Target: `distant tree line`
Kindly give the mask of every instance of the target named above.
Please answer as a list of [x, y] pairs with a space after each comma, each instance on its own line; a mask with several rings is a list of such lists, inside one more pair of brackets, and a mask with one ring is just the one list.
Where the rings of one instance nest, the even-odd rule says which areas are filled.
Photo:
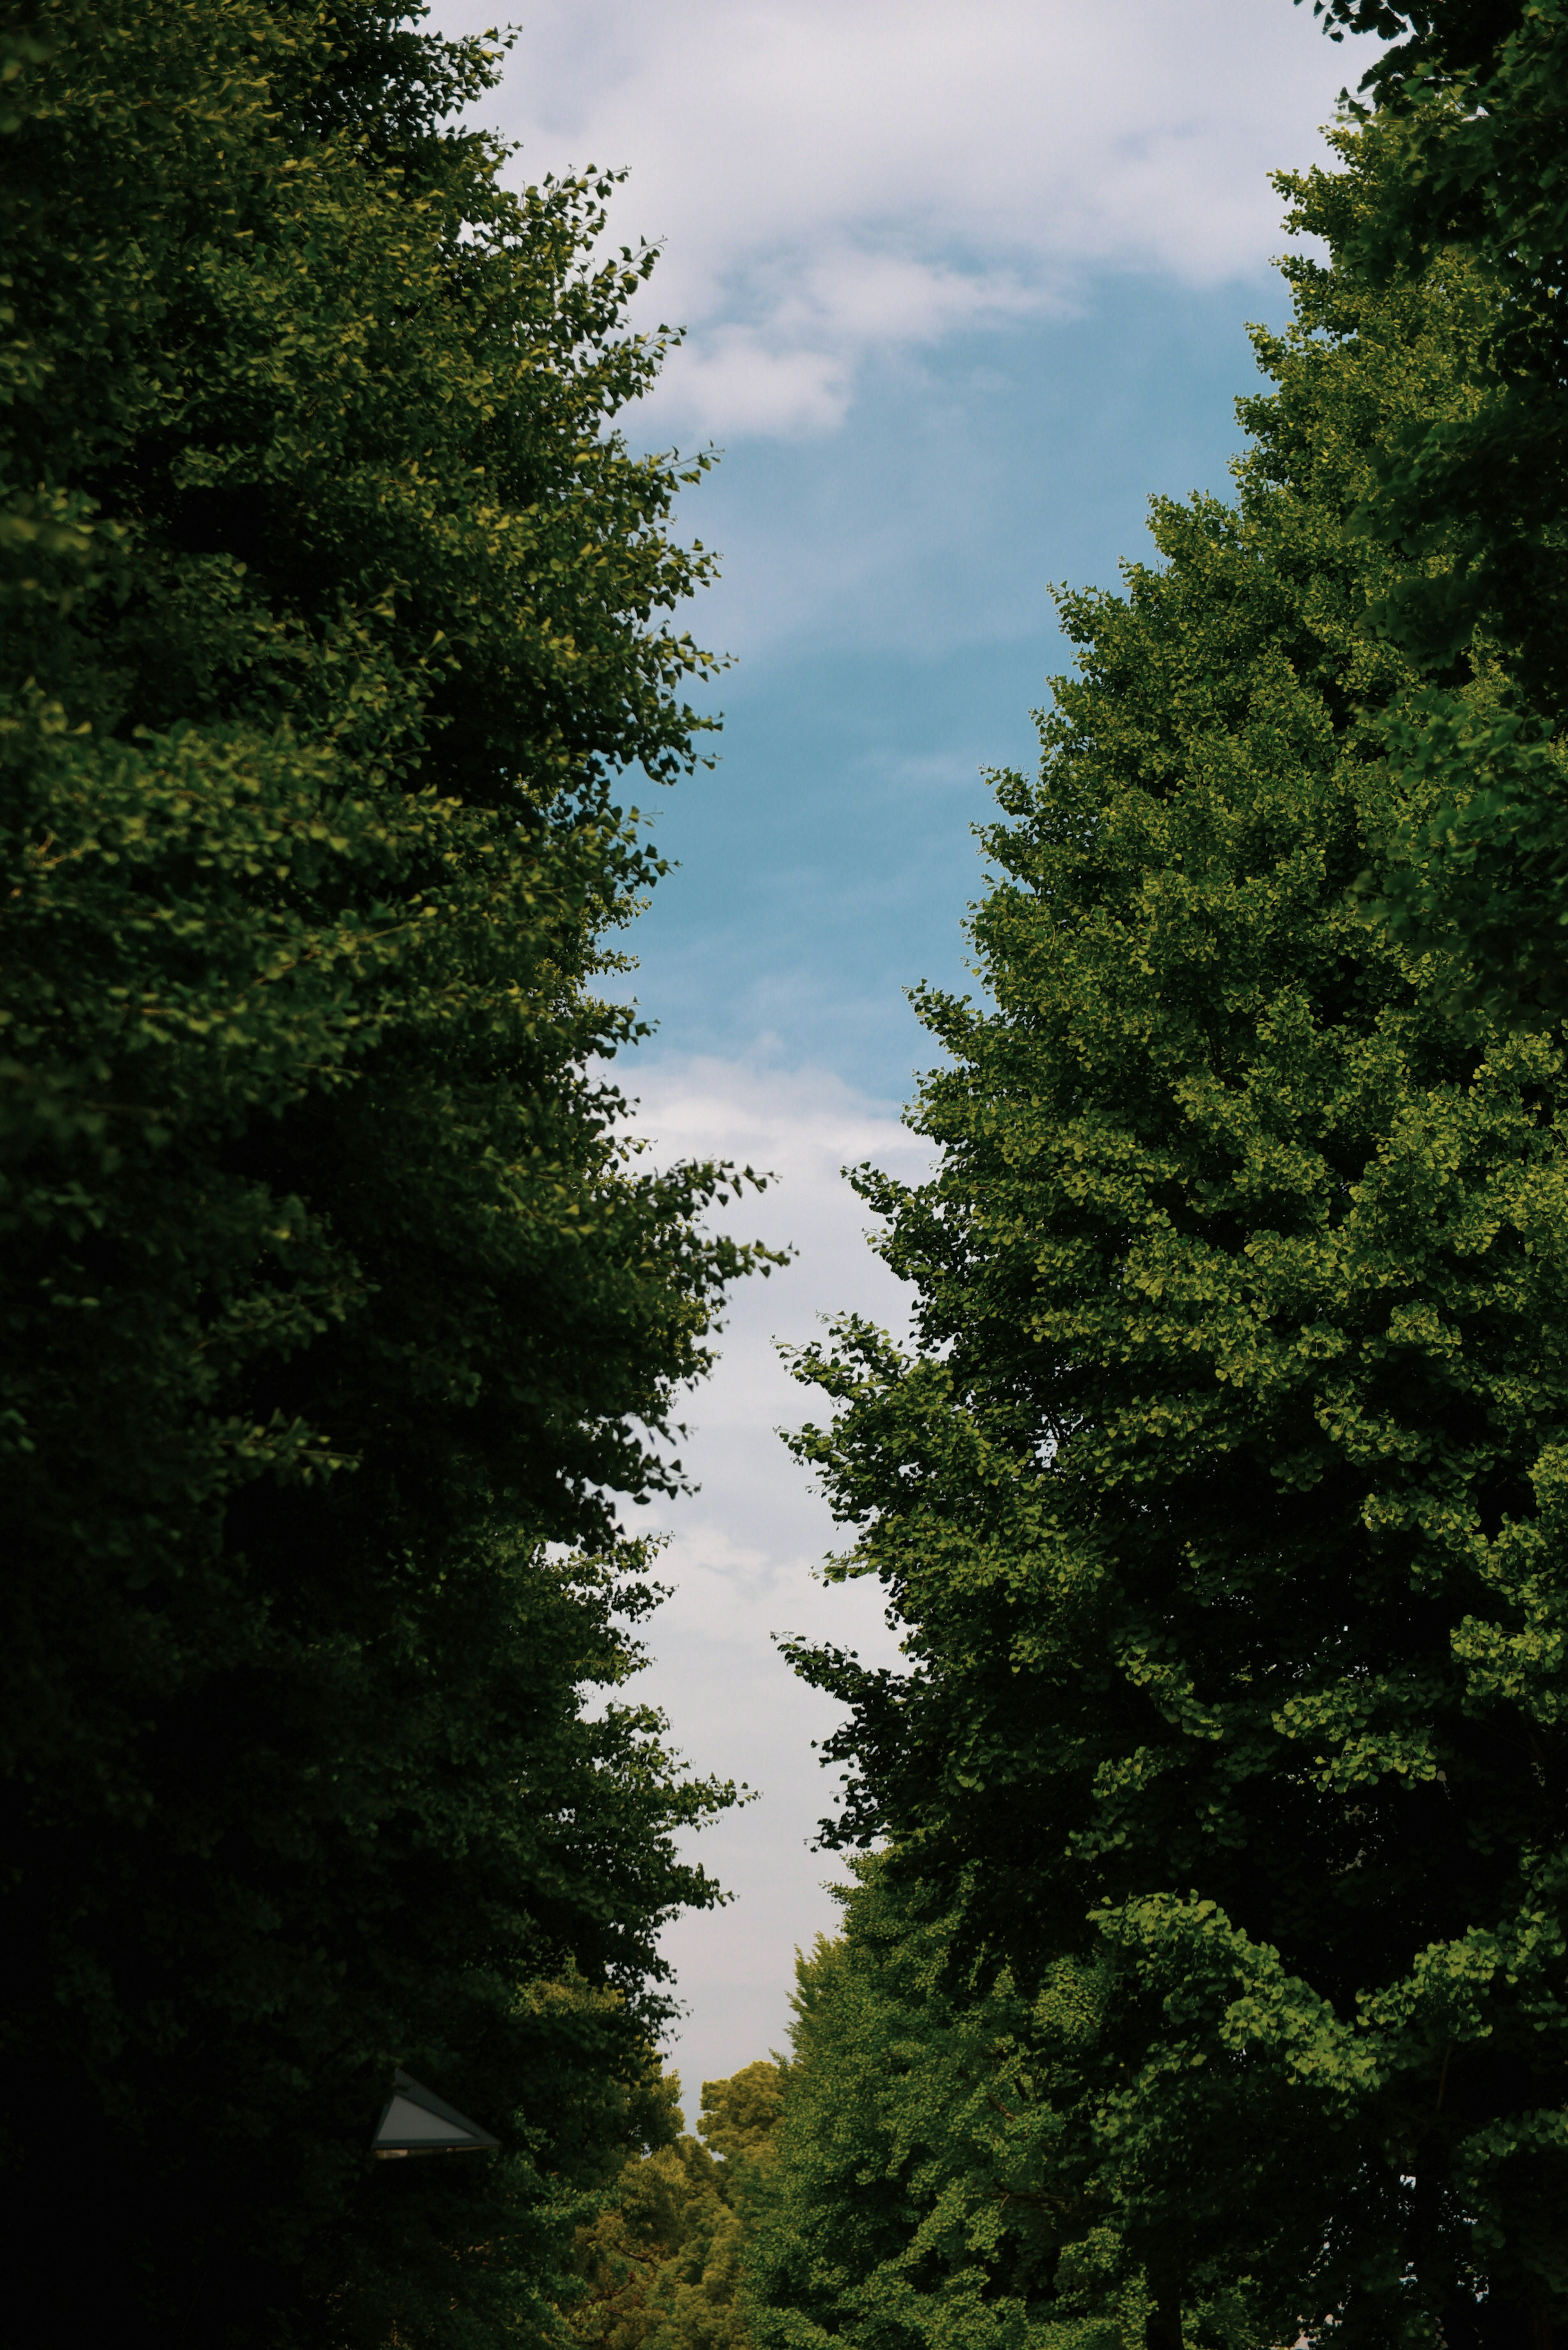
[[662, 2076], [670, 2126], [662, 2140], [631, 2155], [574, 2242], [578, 2296], [562, 2304], [575, 2350], [750, 2350], [745, 2255], [766, 2196], [776, 2154], [788, 2064], [760, 2059], [727, 2080], [702, 2083], [696, 2136], [681, 2134], [678, 2078]]

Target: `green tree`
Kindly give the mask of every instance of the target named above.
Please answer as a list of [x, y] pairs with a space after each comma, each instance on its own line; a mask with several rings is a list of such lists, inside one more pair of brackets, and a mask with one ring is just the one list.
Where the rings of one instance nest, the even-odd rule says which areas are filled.
[[[773, 2163], [784, 2099], [784, 2070], [775, 2063], [759, 2060], [726, 2080], [703, 2083], [697, 2137], [679, 2136], [629, 2157], [603, 2210], [577, 2233], [576, 2258], [587, 2294], [567, 2309], [571, 2334], [583, 2350], [750, 2350], [751, 2336], [742, 2286], [743, 2252]], [[679, 2081], [667, 2074], [664, 2088], [672, 2112], [679, 2096]]]
[[[1488, 276], [1490, 326], [1469, 351], [1460, 401], [1402, 419], [1377, 452], [1355, 523], [1392, 561], [1370, 619], [1416, 661], [1428, 689], [1390, 727], [1389, 749], [1412, 796], [1386, 858], [1382, 915], [1417, 948], [1448, 951], [1459, 992], [1529, 1024], [1568, 1012], [1568, 794], [1561, 729], [1568, 697], [1568, 398], [1562, 355], [1568, 319], [1568, 10], [1560, 0], [1445, 0], [1404, 12], [1375, 0], [1315, 0], [1336, 38], [1342, 26], [1398, 38], [1363, 78], [1376, 106], [1385, 164], [1377, 203], [1363, 217], [1346, 258], [1376, 286], [1420, 282], [1461, 248]], [[1475, 695], [1473, 672], [1492, 660], [1507, 677], [1507, 691]]]
[[[960, 1982], [1002, 1966], [1031, 2002], [1063, 1965], [1106, 1984], [1095, 2031], [1108, 2070], [1085, 2111], [1103, 2224], [1151, 2294], [1150, 2350], [1217, 2338], [1200, 2313], [1226, 2302], [1256, 2350], [1296, 2334], [1352, 2345], [1523, 2345], [1568, 2312], [1568, 2122], [1564, 1504], [1568, 1495], [1568, 1180], [1560, 1045], [1450, 1012], [1444, 970], [1361, 918], [1353, 886], [1405, 802], [1382, 754], [1421, 673], [1366, 621], [1393, 572], [1353, 525], [1378, 456], [1407, 420], [1464, 410], [1474, 346], [1492, 330], [1488, 277], [1462, 257], [1380, 292], [1339, 261], [1382, 200], [1386, 151], [1377, 126], [1341, 136], [1347, 169], [1294, 182], [1295, 224], [1327, 238], [1334, 263], [1292, 262], [1296, 325], [1257, 344], [1276, 391], [1248, 401], [1236, 503], [1156, 504], [1159, 567], [1128, 567], [1125, 592], [1064, 598], [1079, 673], [1055, 681], [1037, 779], [1004, 775], [974, 938], [991, 1003], [920, 999], [950, 1063], [926, 1080], [912, 1122], [940, 1151], [934, 1180], [910, 1189], [863, 1170], [861, 1193], [888, 1222], [882, 1252], [913, 1290], [914, 1351], [853, 1320], [798, 1363], [837, 1409], [797, 1441], [857, 1538], [843, 1572], [879, 1575], [908, 1644], [907, 1673], [869, 1673], [831, 1650], [800, 1656], [808, 1677], [848, 1702], [846, 1837], [890, 1836], [895, 1880], [951, 1926]], [[1478, 668], [1473, 697], [1508, 689]]]
[[[1116, 2085], [1115, 2061], [1101, 2031], [1114, 1973], [1059, 1958], [1030, 2000], [1005, 1967], [989, 1976], [954, 1964], [951, 1919], [922, 1915], [883, 1856], [857, 1862], [841, 1935], [798, 1961], [791, 2054], [774, 2173], [748, 2250], [753, 2336], [761, 2350], [818, 2350], [830, 2340], [901, 2350], [1141, 2350], [1150, 2307], [1147, 2286], [1118, 2233], [1115, 2143], [1094, 2129], [1095, 2112]], [[1247, 2296], [1232, 2290], [1189, 2314], [1198, 2340], [1246, 2343]]]
[[[421, 36], [395, 0], [36, 0], [5, 29], [0, 761], [5, 1003], [0, 1014], [0, 1412], [9, 1535], [3, 1695], [5, 2002], [0, 2148], [13, 2242], [7, 2321], [29, 2340], [406, 2343], [547, 2317], [578, 2208], [649, 2129], [648, 2046], [664, 2014], [658, 1925], [714, 1888], [671, 1841], [728, 1795], [680, 1775], [649, 1713], [618, 1699], [652, 1593], [640, 1554], [617, 1547], [614, 1497], [671, 1490], [674, 1399], [704, 1367], [714, 1303], [749, 1254], [698, 1229], [724, 1170], [643, 1166], [604, 1066], [639, 1026], [594, 990], [658, 865], [620, 777], [673, 778], [696, 754], [684, 683], [709, 664], [669, 617], [709, 569], [670, 536], [676, 464], [631, 456], [613, 420], [654, 378], [665, 346], [623, 322], [652, 255], [600, 254], [608, 182], [566, 180], [508, 193], [495, 141], [457, 125], [495, 77], [493, 50]], [[505, 2160], [369, 2165], [369, 2130], [399, 2060], [500, 2132]], [[62, 2236], [87, 2224], [92, 2258], [61, 2261]]]

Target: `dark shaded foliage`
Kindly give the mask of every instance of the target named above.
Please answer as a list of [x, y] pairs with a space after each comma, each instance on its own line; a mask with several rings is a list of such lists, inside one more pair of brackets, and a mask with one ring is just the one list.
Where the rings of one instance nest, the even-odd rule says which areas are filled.
[[[682, 685], [705, 660], [665, 619], [706, 572], [669, 534], [674, 465], [629, 456], [612, 420], [657, 371], [661, 349], [621, 323], [650, 255], [595, 261], [607, 183], [501, 188], [502, 150], [454, 121], [493, 78], [493, 52], [422, 36], [390, 0], [48, 1], [8, 20], [3, 190], [5, 432], [0, 480], [0, 834], [5, 866], [0, 1084], [0, 1266], [8, 1550], [4, 1645], [5, 2119], [8, 2322], [23, 2338], [252, 2344], [489, 2339], [494, 2324], [552, 2327], [580, 2188], [601, 2182], [654, 2125], [646, 2040], [663, 2014], [659, 1923], [714, 1889], [670, 1840], [727, 1794], [681, 1779], [647, 1712], [615, 1702], [650, 1594], [639, 1556], [615, 1549], [614, 1495], [670, 1490], [672, 1400], [703, 1367], [713, 1304], [748, 1253], [697, 1230], [723, 1170], [643, 1170], [602, 1067], [636, 1024], [592, 993], [613, 931], [657, 872], [617, 781], [630, 765], [668, 780], [694, 756]], [[495, 2163], [368, 2165], [368, 2135], [397, 2060], [486, 2120], [510, 2149]], [[65, 2213], [91, 2214], [88, 2251], [62, 2258]]]

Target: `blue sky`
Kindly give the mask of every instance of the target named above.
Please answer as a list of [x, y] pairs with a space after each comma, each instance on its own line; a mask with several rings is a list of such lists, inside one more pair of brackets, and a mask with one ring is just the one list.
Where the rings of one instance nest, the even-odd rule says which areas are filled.
[[966, 985], [961, 919], [982, 878], [970, 827], [989, 813], [984, 769], [1033, 763], [1033, 712], [1069, 656], [1056, 628], [1053, 584], [1116, 583], [1118, 558], [1153, 556], [1146, 524], [1150, 492], [1227, 491], [1235, 393], [1257, 380], [1242, 319], [1282, 310], [1277, 277], [1192, 289], [1129, 272], [1085, 287], [1075, 316], [1006, 324], [869, 363], [841, 425], [805, 438], [740, 438], [690, 504], [703, 537], [724, 551], [726, 587], [697, 608], [696, 621], [721, 646], [753, 639], [711, 700], [725, 714], [720, 764], [659, 805], [658, 837], [680, 868], [661, 888], [640, 928], [639, 997], [659, 1024], [660, 1048], [826, 1067], [874, 1094], [902, 1099], [925, 1048], [903, 992], [916, 980]]
[[[659, 1032], [625, 1074], [659, 1156], [717, 1153], [774, 1170], [777, 1183], [738, 1221], [798, 1253], [790, 1269], [736, 1298], [715, 1377], [692, 1398], [687, 1461], [702, 1490], [655, 1515], [672, 1596], [651, 1628], [643, 1692], [662, 1705], [691, 1762], [762, 1790], [699, 1846], [734, 1896], [725, 1909], [677, 1922], [666, 1939], [690, 2012], [670, 2047], [692, 2115], [698, 2087], [783, 2042], [794, 1947], [833, 1925], [832, 1862], [809, 1846], [830, 1795], [812, 1750], [835, 1711], [792, 1679], [771, 1643], [791, 1630], [892, 1656], [874, 1590], [820, 1582], [835, 1529], [775, 1434], [810, 1410], [779, 1367], [774, 1342], [815, 1336], [824, 1314], [853, 1308], [898, 1329], [904, 1308], [838, 1170], [866, 1158], [918, 1175], [926, 1154], [898, 1117], [927, 1051], [903, 992], [917, 981], [969, 988], [961, 920], [983, 878], [971, 827], [988, 813], [982, 769], [1033, 760], [1031, 717], [1065, 659], [1049, 594], [1053, 582], [1115, 584], [1120, 559], [1148, 557], [1147, 497], [1227, 489], [1236, 395], [1257, 385], [1243, 323], [1282, 318], [1281, 204], [1266, 173], [1317, 161], [1339, 87], [1367, 57], [1331, 45], [1291, 0], [536, 0], [485, 117], [522, 145], [515, 176], [625, 164], [615, 234], [663, 241], [647, 318], [684, 323], [689, 340], [629, 430], [646, 446], [720, 444], [723, 463], [686, 503], [685, 528], [722, 552], [724, 578], [691, 618], [694, 634], [736, 657], [712, 701], [726, 715], [719, 767], [657, 797], [659, 841], [679, 864], [634, 931], [635, 993]], [[478, 30], [491, 15], [467, 0], [441, 0], [438, 25]]]

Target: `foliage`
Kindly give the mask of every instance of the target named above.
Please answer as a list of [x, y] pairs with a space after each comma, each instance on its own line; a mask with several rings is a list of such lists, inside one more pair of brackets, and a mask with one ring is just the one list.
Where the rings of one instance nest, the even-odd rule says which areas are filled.
[[[1382, 911], [1398, 933], [1425, 947], [1456, 936], [1471, 966], [1464, 991], [1519, 1020], [1558, 1020], [1568, 1008], [1568, 804], [1559, 733], [1568, 700], [1568, 387], [1563, 366], [1568, 297], [1568, 10], [1560, 0], [1446, 0], [1404, 14], [1361, 0], [1334, 0], [1330, 15], [1357, 28], [1407, 35], [1364, 77], [1376, 101], [1385, 168], [1378, 203], [1360, 224], [1353, 257], [1373, 284], [1420, 281], [1459, 246], [1485, 272], [1492, 290], [1491, 329], [1470, 354], [1467, 398], [1458, 409], [1408, 416], [1388, 436], [1368, 484], [1357, 525], [1397, 558], [1373, 616], [1427, 672], [1429, 691], [1389, 744], [1420, 806], [1386, 882]], [[1511, 681], [1501, 711], [1477, 712], [1467, 690], [1469, 669], [1490, 652]]]
[[[659, 1924], [714, 1889], [671, 1841], [729, 1794], [680, 1776], [647, 1711], [617, 1700], [651, 1595], [641, 1554], [616, 1546], [613, 1495], [671, 1490], [674, 1399], [703, 1368], [715, 1300], [751, 1254], [697, 1228], [724, 1170], [642, 1167], [604, 1066], [638, 1024], [593, 994], [607, 942], [659, 869], [617, 777], [671, 778], [696, 755], [684, 682], [708, 664], [668, 618], [709, 567], [669, 536], [675, 464], [630, 455], [612, 420], [655, 376], [664, 346], [623, 324], [650, 254], [598, 258], [607, 181], [502, 188], [503, 149], [453, 124], [494, 79], [494, 51], [421, 36], [392, 0], [37, 0], [5, 32], [0, 753], [5, 989], [0, 1053], [1, 1412], [11, 1555], [4, 1651], [5, 2116], [12, 2323], [23, 2332], [131, 2342], [464, 2341], [552, 2301], [586, 2193], [647, 2137], [647, 2044], [663, 2015]], [[369, 2166], [369, 2131], [399, 2060], [504, 2134], [504, 2161]], [[93, 2259], [60, 2267], [58, 2213], [92, 2211]]]
[[[929, 1184], [858, 1174], [914, 1305], [914, 1351], [851, 1319], [796, 1365], [836, 1409], [796, 1441], [857, 1537], [841, 1572], [877, 1574], [907, 1637], [908, 1672], [871, 1673], [834, 1651], [800, 1654], [803, 1670], [854, 1709], [836, 1748], [856, 1773], [840, 1836], [891, 1836], [893, 1880], [916, 1913], [950, 1920], [953, 1979], [1036, 2001], [1064, 1970], [1095, 1984], [1104, 2074], [1085, 2108], [1074, 2162], [1116, 2146], [1093, 2215], [1151, 2295], [1150, 2350], [1199, 2342], [1503, 2345], [1568, 2312], [1559, 2209], [1568, 2183], [1568, 1852], [1563, 1846], [1568, 1184], [1559, 1045], [1451, 1012], [1446, 970], [1362, 919], [1352, 887], [1405, 806], [1380, 754], [1421, 681], [1397, 647], [1364, 625], [1391, 574], [1352, 525], [1380, 449], [1408, 416], [1463, 412], [1490, 287], [1465, 261], [1379, 291], [1338, 261], [1379, 196], [1386, 155], [1377, 126], [1341, 136], [1347, 169], [1294, 182], [1296, 224], [1327, 238], [1334, 264], [1292, 263], [1296, 327], [1257, 346], [1278, 390], [1247, 403], [1237, 502], [1155, 505], [1161, 567], [1128, 567], [1125, 592], [1064, 598], [1080, 673], [1056, 681], [1037, 780], [1002, 776], [992, 885], [972, 925], [990, 1004], [926, 993], [922, 1014], [950, 1060], [925, 1081], [912, 1122], [941, 1152]], [[1505, 689], [1478, 669], [1474, 706]]]
[[949, 1922], [913, 1911], [881, 1858], [857, 1862], [842, 1936], [798, 1961], [795, 2015], [776, 2171], [749, 2260], [758, 2350], [815, 2350], [829, 2340], [949, 2350], [1140, 2350], [1150, 2306], [1141, 2276], [1128, 2267], [1114, 2230], [1105, 2173], [1115, 2146], [1092, 2143], [1087, 2116], [1104, 2066], [1096, 2043], [1101, 1986], [1091, 1972], [1064, 1958], [1050, 1968], [1034, 2000], [1023, 1998], [1006, 1968], [987, 1981], [954, 1979]]
[[[784, 2072], [777, 2064], [759, 2060], [727, 2080], [703, 2084], [697, 2137], [682, 2136], [628, 2158], [602, 2210], [576, 2234], [576, 2265], [589, 2290], [568, 2312], [569, 2331], [582, 2350], [750, 2350], [750, 2334], [741, 2290], [743, 2251], [773, 2162], [784, 2095]], [[671, 2110], [679, 2095], [679, 2081], [667, 2074], [664, 2086]]]

